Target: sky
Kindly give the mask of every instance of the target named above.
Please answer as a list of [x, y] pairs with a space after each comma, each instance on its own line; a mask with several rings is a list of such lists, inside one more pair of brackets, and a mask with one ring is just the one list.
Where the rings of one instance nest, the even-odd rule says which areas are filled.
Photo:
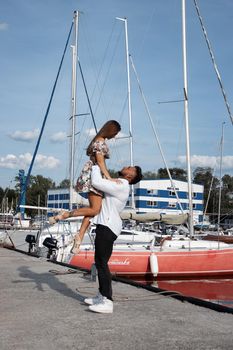
[[[47, 108], [72, 21], [74, 10], [79, 11], [78, 54], [96, 123], [99, 129], [108, 119], [117, 119], [123, 128], [117, 139], [110, 142], [111, 158], [107, 162], [107, 168], [117, 170], [130, 163], [128, 101], [124, 23], [115, 17], [127, 18], [129, 51], [168, 167], [177, 167], [186, 168], [186, 150], [184, 112], [182, 40], [181, 0], [68, 0], [0, 0], [0, 107], [0, 187], [14, 187], [14, 181], [19, 169], [24, 169], [27, 174]], [[214, 174], [219, 175], [221, 134], [224, 129], [222, 168], [222, 173], [233, 175], [233, 129], [201, 28], [193, 0], [186, 0], [186, 13], [188, 101], [191, 161], [192, 170], [199, 166], [208, 166], [216, 169]], [[70, 141], [72, 42], [70, 42], [65, 57], [32, 172], [32, 176], [39, 174], [52, 179], [58, 184], [64, 179], [69, 177]], [[198, 5], [206, 28], [230, 107], [233, 109], [233, 55], [232, 34], [233, 0], [197, 0]], [[139, 88], [139, 84], [130, 62], [130, 90], [132, 113], [133, 163], [141, 166], [143, 170], [156, 172], [160, 167], [165, 167]], [[75, 171], [76, 178], [86, 160], [85, 149], [94, 134], [94, 130], [81, 77], [78, 70], [77, 79], [77, 101]]]

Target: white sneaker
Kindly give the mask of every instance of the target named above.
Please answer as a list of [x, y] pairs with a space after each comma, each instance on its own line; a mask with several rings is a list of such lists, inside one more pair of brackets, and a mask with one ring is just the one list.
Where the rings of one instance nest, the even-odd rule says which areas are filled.
[[112, 313], [113, 311], [113, 302], [105, 297], [103, 297], [102, 301], [100, 303], [89, 306], [89, 310], [94, 311], [92, 312], [103, 313]]
[[98, 293], [95, 297], [91, 298], [88, 298], [84, 299], [84, 302], [89, 305], [94, 305], [102, 302], [103, 298], [102, 294], [99, 291]]

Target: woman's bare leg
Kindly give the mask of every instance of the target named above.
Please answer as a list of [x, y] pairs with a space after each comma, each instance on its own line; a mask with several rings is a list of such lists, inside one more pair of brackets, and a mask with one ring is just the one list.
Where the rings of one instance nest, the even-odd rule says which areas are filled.
[[89, 207], [85, 207], [77, 209], [75, 209], [69, 212], [65, 212], [60, 215], [58, 215], [54, 216], [55, 221], [63, 220], [68, 218], [71, 217], [82, 216], [93, 217], [99, 213], [101, 208], [102, 200], [102, 196], [98, 195], [97, 194], [93, 192], [89, 192], [88, 197], [90, 205]]
[[84, 235], [86, 231], [90, 224], [90, 221], [91, 217], [84, 217], [82, 221], [82, 223], [79, 232], [77, 232], [74, 238], [74, 240], [73, 245], [71, 249], [71, 253], [76, 254], [79, 252], [81, 243], [82, 243]]
[[81, 241], [82, 242], [84, 235], [88, 228], [90, 224], [90, 221], [91, 217], [84, 217], [79, 231], [76, 235], [77, 237], [78, 235]]
[[[83, 220], [79, 231], [76, 235], [74, 241], [73, 246], [71, 250], [71, 253], [76, 254], [79, 252], [79, 249], [83, 239], [85, 233], [90, 224], [90, 220], [93, 216], [97, 215], [100, 211], [102, 203], [102, 197], [91, 192], [89, 194], [90, 209], [93, 210], [90, 212], [94, 215], [90, 216], [85, 216]], [[86, 209], [88, 208], [83, 208]]]

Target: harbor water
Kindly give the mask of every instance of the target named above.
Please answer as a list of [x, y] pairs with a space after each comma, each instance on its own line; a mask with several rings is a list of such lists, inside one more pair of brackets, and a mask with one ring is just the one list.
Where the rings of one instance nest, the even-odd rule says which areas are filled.
[[160, 289], [180, 294], [181, 295], [196, 298], [227, 307], [233, 310], [233, 277], [224, 279], [220, 278], [212, 279], [201, 279], [169, 280], [156, 280], [141, 278], [134, 278], [133, 280], [138, 283], [141, 284], [153, 286]]

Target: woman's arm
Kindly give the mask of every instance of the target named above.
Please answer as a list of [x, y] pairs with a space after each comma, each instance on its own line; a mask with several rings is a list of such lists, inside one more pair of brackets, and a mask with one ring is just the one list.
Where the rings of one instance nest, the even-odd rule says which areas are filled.
[[[117, 180], [119, 181], [118, 183], [112, 179], [108, 180], [109, 179], [105, 179], [101, 176], [100, 169], [97, 165], [93, 165], [92, 168], [91, 176], [91, 180], [93, 187], [104, 192], [115, 196], [118, 198], [121, 194], [122, 190], [124, 191], [126, 188], [128, 191], [129, 185], [125, 185], [127, 184], [121, 180]], [[118, 179], [113, 179], [116, 180]]]
[[99, 145], [96, 145], [93, 150], [94, 151], [93, 155], [95, 158], [95, 162], [99, 167], [103, 176], [107, 179], [111, 181], [119, 183], [121, 181], [118, 179], [112, 179], [110, 174], [106, 166], [105, 160], [106, 158], [106, 143], [104, 149], [101, 149], [101, 142], [103, 147], [104, 141], [105, 140], [100, 138], [100, 139], [95, 140], [100, 142]]
[[95, 154], [96, 162], [98, 165], [100, 169], [102, 174], [103, 174], [106, 179], [111, 179], [111, 177], [108, 171], [105, 163], [105, 159], [103, 154], [98, 152], [98, 153]]

